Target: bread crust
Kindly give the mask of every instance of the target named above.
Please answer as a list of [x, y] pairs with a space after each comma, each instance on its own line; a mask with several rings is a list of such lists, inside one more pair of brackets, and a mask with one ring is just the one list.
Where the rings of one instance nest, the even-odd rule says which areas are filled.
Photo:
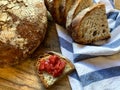
[[81, 0], [75, 0], [75, 1], [72, 5], [67, 15], [66, 20], [66, 28], [68, 28], [72, 21], [73, 17], [73, 15], [78, 5], [80, 4]]
[[70, 9], [73, 4], [74, 4], [75, 0], [65, 0], [65, 4], [63, 8], [63, 11], [61, 12], [62, 14], [62, 19], [61, 17], [62, 21], [61, 24], [62, 22], [62, 26], [67, 27], [65, 26], [66, 24], [67, 16]]
[[87, 3], [83, 0], [55, 0], [49, 1], [51, 0], [45, 0], [46, 7], [48, 8], [48, 12], [49, 10], [52, 16], [54, 21], [59, 24], [66, 28], [68, 25], [69, 27], [69, 25], [74, 17], [75, 17], [78, 12], [87, 7], [91, 5], [92, 4], [92, 0], [89, 0]]
[[[110, 34], [108, 26], [108, 24], [106, 24], [106, 26], [108, 30], [106, 30], [107, 34], [106, 36], [102, 36], [98, 38], [95, 38], [91, 40], [87, 40], [81, 38], [84, 38], [82, 37], [84, 33], [85, 35], [85, 31], [83, 32], [84, 31], [80, 31], [81, 26], [82, 22], [83, 21], [85, 17], [89, 16], [91, 12], [95, 11], [95, 9], [102, 8], [104, 8], [104, 12], [105, 10], [105, 5], [103, 4], [98, 3], [100, 4], [95, 4], [92, 6], [88, 8], [87, 8], [78, 14], [73, 20], [71, 24], [69, 29], [68, 30], [74, 41], [79, 43], [82, 44], [90, 44], [97, 41], [102, 40], [106, 40], [110, 38], [111, 37]], [[104, 19], [106, 19], [104, 23], [107, 23], [107, 17]]]
[[84, 9], [92, 5], [93, 3], [93, 1], [91, 0], [81, 0], [79, 4], [75, 10], [74, 15], [73, 13], [73, 18], [80, 12]]
[[0, 30], [1, 28], [0, 33], [0, 62], [1, 66], [5, 66], [12, 65], [16, 64], [29, 57], [35, 50], [40, 44], [43, 40], [45, 36], [47, 25], [47, 11], [43, 1], [41, 0], [35, 0], [33, 1], [29, 0], [25, 2], [24, 1], [20, 2], [16, 0], [12, 1], [8, 0], [3, 0], [1, 1], [0, 14], [5, 14], [0, 16]]
[[[39, 57], [37, 60], [36, 69], [37, 67], [37, 73], [41, 81], [46, 88], [49, 88], [51, 86], [60, 79], [66, 75], [70, 74], [75, 68], [74, 65], [69, 61], [71, 60], [69, 60], [60, 54], [56, 52], [52, 51], [48, 51], [48, 52], [44, 54], [44, 55]], [[44, 77], [43, 73], [44, 73], [46, 72], [41, 73], [43, 72], [39, 72], [39, 69], [40, 61], [38, 61], [43, 59], [41, 58], [49, 57], [51, 55], [56, 55], [63, 59], [66, 63], [66, 65], [70, 65], [70, 67], [69, 71], [65, 72], [65, 69], [62, 74], [63, 75], [61, 75], [58, 77], [54, 77], [55, 81], [54, 79], [54, 83], [53, 81], [52, 84], [49, 85], [47, 82], [48, 81], [44, 79]], [[48, 74], [48, 75], [52, 76], [49, 74]]]
[[59, 12], [61, 2], [63, 1], [61, 0], [53, 0], [53, 6], [52, 11], [53, 9], [52, 14], [52, 15], [55, 21], [60, 24], [61, 21], [60, 16], [60, 10]]
[[53, 4], [53, 0], [44, 0], [45, 5], [49, 12], [52, 12]]
[[64, 28], [65, 26], [64, 13], [65, 10], [66, 0], [62, 0], [60, 4], [59, 11], [60, 16], [59, 20], [59, 24], [63, 26]]
[[69, 28], [70, 25], [75, 16], [84, 9], [88, 7], [93, 4], [92, 0], [76, 0], [71, 7], [69, 12], [68, 13], [66, 23], [66, 28]]

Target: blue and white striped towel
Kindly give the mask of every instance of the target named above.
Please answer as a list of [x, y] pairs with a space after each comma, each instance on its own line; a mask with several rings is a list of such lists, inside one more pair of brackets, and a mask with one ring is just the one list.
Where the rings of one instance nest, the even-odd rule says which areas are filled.
[[[104, 45], [100, 46], [82, 45], [78, 44], [74, 42], [73, 41], [64, 28], [63, 28], [56, 24], [56, 26], [59, 38], [61, 51], [63, 55], [70, 59], [74, 64], [76, 69], [76, 71], [69, 76], [69, 80], [72, 88], [72, 90], [120, 90], [120, 54], [116, 54], [117, 53], [120, 52], [120, 11], [115, 9], [114, 10], [114, 5], [113, 0], [93, 0], [96, 2], [102, 2], [106, 4], [106, 8], [108, 21], [111, 32], [111, 39]], [[111, 56], [114, 54], [115, 54], [117, 55]], [[100, 57], [97, 57], [98, 56]], [[93, 57], [95, 58], [92, 58]]]

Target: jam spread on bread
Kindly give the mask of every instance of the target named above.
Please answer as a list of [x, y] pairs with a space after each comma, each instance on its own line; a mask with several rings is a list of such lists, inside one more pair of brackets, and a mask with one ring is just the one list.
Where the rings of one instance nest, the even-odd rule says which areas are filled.
[[66, 63], [63, 59], [62, 61], [62, 58], [61, 58], [56, 55], [50, 55], [49, 57], [45, 59], [46, 58], [41, 59], [40, 62], [39, 71], [45, 71], [52, 75], [53, 77], [57, 77], [61, 75], [65, 67]]

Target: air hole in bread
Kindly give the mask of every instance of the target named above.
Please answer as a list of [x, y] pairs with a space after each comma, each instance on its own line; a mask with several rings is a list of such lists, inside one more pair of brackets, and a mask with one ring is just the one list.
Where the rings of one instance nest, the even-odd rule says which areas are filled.
[[84, 34], [82, 34], [82, 38], [84, 38]]
[[102, 28], [103, 27], [106, 25], [102, 24]]
[[105, 33], [105, 31], [107, 30], [103, 29], [103, 33]]
[[93, 34], [93, 36], [96, 36], [97, 35], [97, 31], [94, 31]]

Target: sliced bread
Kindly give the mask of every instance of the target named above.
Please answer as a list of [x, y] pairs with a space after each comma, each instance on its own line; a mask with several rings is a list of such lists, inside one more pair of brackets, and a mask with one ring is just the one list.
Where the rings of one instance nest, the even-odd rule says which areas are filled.
[[50, 13], [51, 11], [52, 13], [53, 4], [53, 0], [44, 0], [44, 2], [46, 6], [46, 7]]
[[59, 11], [60, 15], [60, 17], [58, 21], [59, 21], [59, 24], [65, 27], [65, 23], [66, 23], [64, 19], [63, 20], [64, 16], [64, 12], [65, 8], [66, 0], [62, 0], [60, 3]]
[[66, 19], [69, 11], [72, 6], [76, 0], [65, 0], [65, 4], [64, 9], [62, 13], [63, 17], [62, 16], [62, 21], [64, 24], [65, 27], [66, 23]]
[[[69, 60], [61, 55], [61, 54], [51, 51], [49, 52], [48, 52], [39, 58], [37, 60], [37, 64], [36, 65], [38, 74], [41, 81], [46, 88], [50, 87], [51, 86], [57, 81], [64, 76], [70, 73], [74, 70], [74, 65], [69, 61], [71, 60]], [[49, 60], [50, 56], [53, 56], [51, 55], [56, 55], [59, 59], [60, 57], [60, 60], [64, 61], [66, 63], [64, 68], [60, 75], [56, 77], [55, 77], [51, 74], [49, 72], [43, 71], [40, 70], [41, 65], [44, 65], [40, 62], [43, 60], [49, 62], [51, 62], [46, 60]], [[52, 74], [54, 71], [55, 70], [52, 70]], [[49, 65], [51, 65], [50, 63]], [[57, 65], [53, 65], [55, 66]], [[56, 67], [52, 67], [54, 68]], [[48, 69], [50, 69], [49, 67]]]
[[95, 4], [90, 7], [83, 10], [74, 18], [71, 24], [69, 29], [68, 30], [70, 33], [74, 41], [75, 41], [81, 44], [88, 44], [101, 40], [105, 40], [111, 37], [110, 34], [110, 32], [108, 26], [107, 18], [105, 9], [105, 5], [103, 4], [102, 4], [98, 3], [100, 4]]
[[93, 0], [81, 0], [80, 3], [75, 10], [74, 15], [73, 13], [73, 18], [81, 11], [86, 8], [92, 5], [93, 4]]
[[71, 23], [73, 19], [79, 12], [88, 7], [92, 4], [92, 0], [75, 0], [74, 3], [70, 9], [68, 13], [66, 19], [67, 17], [66, 22], [66, 28], [68, 28]]
[[60, 16], [61, 15], [60, 12], [61, 4], [62, 0], [44, 0], [46, 6], [48, 11], [49, 11], [52, 16], [54, 21], [59, 24], [60, 24], [61, 21]]
[[53, 4], [52, 13], [53, 18], [55, 21], [55, 23], [56, 21], [59, 25], [61, 21], [60, 20], [60, 12], [59, 11], [61, 2], [63, 1], [61, 0], [53, 0]]

